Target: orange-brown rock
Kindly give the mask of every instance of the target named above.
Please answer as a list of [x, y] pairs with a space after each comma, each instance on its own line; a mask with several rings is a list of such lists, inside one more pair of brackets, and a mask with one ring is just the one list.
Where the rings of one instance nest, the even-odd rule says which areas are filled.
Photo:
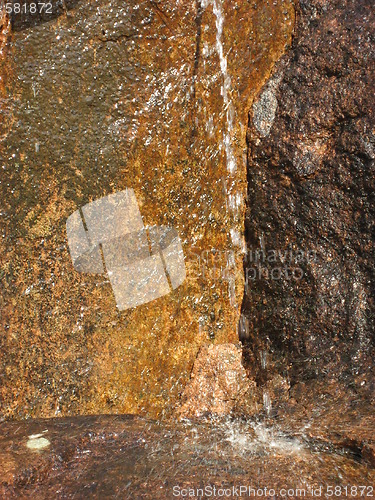
[[185, 389], [182, 398], [182, 404], [176, 413], [180, 418], [192, 418], [210, 414], [215, 415], [230, 415], [239, 400], [243, 399], [244, 396], [251, 393], [253, 397], [253, 404], [256, 405], [255, 390], [255, 383], [249, 380], [242, 365], [242, 350], [240, 345], [230, 344], [223, 344], [219, 345], [204, 345], [200, 350], [194, 364], [190, 380]]
[[[14, 117], [1, 155], [0, 194], [3, 205], [1, 216], [1, 312], [0, 411], [3, 418], [49, 417], [75, 414], [128, 412], [156, 416], [170, 414], [183, 390], [200, 347], [207, 342], [218, 344], [237, 341], [237, 325], [243, 290], [242, 248], [243, 244], [243, 201], [246, 195], [246, 135], [247, 113], [253, 98], [290, 42], [294, 23], [293, 1], [249, 1], [125, 2], [117, 0], [67, 2], [67, 10], [54, 10], [52, 18], [13, 19], [15, 30], [7, 60], [13, 76], [8, 83]], [[67, 218], [84, 204], [127, 188], [134, 190], [145, 225], [174, 226], [182, 240], [187, 274], [184, 284], [169, 294], [125, 312], [117, 310], [108, 277], [79, 273], [73, 267], [68, 249], [65, 225]]]
[[5, 139], [11, 123], [11, 116], [9, 103], [7, 97], [6, 85], [8, 79], [9, 69], [6, 58], [9, 42], [11, 29], [10, 28], [10, 20], [5, 8], [5, 2], [0, 1], [0, 6], [0, 142], [0, 148], [1, 146], [1, 142]]
[[4, 58], [6, 45], [7, 45], [10, 34], [10, 22], [9, 17], [4, 7], [3, 2], [1, 2], [0, 5], [1, 8], [0, 13], [0, 57], [1, 61]]

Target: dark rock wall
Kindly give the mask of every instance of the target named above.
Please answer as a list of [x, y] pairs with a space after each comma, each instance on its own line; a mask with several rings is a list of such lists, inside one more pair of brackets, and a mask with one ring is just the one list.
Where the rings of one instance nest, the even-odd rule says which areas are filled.
[[374, 356], [374, 266], [375, 260], [374, 237], [374, 164], [375, 150], [374, 107], [374, 13], [372, 0], [304, 0], [300, 3], [297, 27], [291, 51], [278, 64], [270, 81], [263, 87], [250, 113], [248, 136], [248, 206], [246, 216], [246, 228], [248, 251], [244, 266], [247, 277], [240, 332], [245, 348], [245, 366], [262, 386], [276, 371], [288, 377], [292, 385], [301, 380], [326, 378], [340, 381], [375, 395], [371, 372]]

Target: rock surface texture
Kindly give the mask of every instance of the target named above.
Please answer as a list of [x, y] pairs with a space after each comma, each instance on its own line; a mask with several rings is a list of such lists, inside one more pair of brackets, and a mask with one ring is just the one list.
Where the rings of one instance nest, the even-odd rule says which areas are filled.
[[233, 344], [223, 344], [219, 345], [210, 345], [202, 346], [195, 361], [190, 380], [185, 389], [182, 398], [182, 404], [175, 414], [180, 418], [187, 418], [200, 417], [207, 414], [220, 415], [229, 415], [236, 408], [238, 401], [242, 401], [245, 394], [250, 393], [255, 402], [254, 388], [255, 383], [249, 380], [242, 364], [242, 350], [240, 346]]
[[0, 77], [0, 141], [5, 139], [11, 125], [11, 118], [10, 107], [7, 102], [7, 96], [6, 87], [10, 70], [9, 65], [6, 58], [8, 50], [10, 38], [11, 29], [9, 16], [7, 14], [4, 7], [4, 3], [0, 1]]
[[[92, 413], [136, 413], [156, 417], [172, 411], [185, 385], [200, 347], [207, 342], [218, 344], [238, 341], [236, 328], [243, 295], [243, 217], [246, 194], [246, 139], [247, 115], [253, 99], [268, 78], [274, 64], [290, 45], [295, 13], [292, 0], [278, 2], [256, 1], [174, 1], [72, 0], [67, 2], [53, 1], [52, 16], [12, 16], [13, 33], [5, 63], [11, 70], [2, 109], [12, 109], [13, 120], [6, 128], [7, 138], [0, 144], [1, 254], [0, 418], [50, 417]], [[133, 309], [118, 311], [108, 277], [76, 272], [67, 246], [66, 221], [71, 214], [88, 203], [128, 188], [133, 188], [145, 225], [172, 226], [181, 238], [185, 259], [186, 281], [173, 292]]]
[[[2, 326], [1, 417], [19, 417], [101, 411], [130, 411], [160, 415], [182, 395], [181, 405], [170, 421], [157, 422], [131, 415], [81, 416], [0, 423], [0, 498], [128, 498], [163, 499], [178, 496], [203, 498], [202, 487], [212, 485], [221, 497], [238, 497], [238, 484], [256, 488], [259, 493], [245, 492], [248, 497], [278, 498], [281, 488], [294, 489], [289, 498], [333, 496], [372, 497], [375, 478], [375, 436], [373, 360], [374, 350], [374, 177], [374, 49], [370, 44], [374, 26], [371, 1], [301, 1], [292, 50], [281, 59], [253, 105], [248, 130], [248, 184], [246, 284], [239, 330], [244, 346], [242, 355], [249, 380], [240, 362], [241, 348], [228, 343], [235, 335], [229, 328], [236, 317], [223, 294], [215, 307], [210, 294], [222, 267], [215, 254], [200, 255], [198, 283], [188, 282], [180, 294], [136, 313], [115, 314], [105, 286], [72, 273], [62, 231], [65, 219], [79, 204], [124, 186], [121, 179], [127, 174], [139, 196], [143, 193], [143, 209], [151, 221], [175, 223], [185, 236], [194, 229], [197, 241], [221, 240], [215, 231], [229, 220], [220, 216], [223, 199], [209, 184], [226, 172], [225, 161], [210, 164], [210, 171], [188, 169], [189, 151], [204, 135], [191, 117], [208, 122], [208, 134], [220, 135], [225, 118], [221, 111], [219, 128], [212, 128], [204, 110], [223, 109], [202, 98], [212, 85], [220, 96], [218, 59], [215, 72], [194, 89], [194, 105], [179, 106], [189, 112], [186, 125], [169, 122], [174, 132], [187, 129], [193, 142], [169, 143], [170, 161], [158, 151], [160, 137], [168, 133], [155, 120], [149, 143], [127, 151], [122, 137], [132, 131], [125, 111], [139, 103], [111, 102], [106, 91], [112, 77], [93, 87], [87, 86], [94, 62], [102, 68], [110, 61], [115, 81], [120, 80], [123, 61], [116, 67], [110, 51], [131, 51], [131, 34], [107, 32], [104, 28], [82, 38], [90, 58], [79, 62], [89, 73], [82, 83], [82, 103], [76, 108], [77, 126], [84, 130], [84, 113], [92, 119], [108, 109], [108, 123], [121, 160], [112, 164], [110, 140], [103, 152], [103, 169], [92, 160], [96, 144], [89, 126], [85, 142], [64, 132], [67, 144], [57, 144], [56, 158], [51, 142], [18, 151], [14, 159], [9, 148], [0, 184], [8, 195], [1, 253], [7, 257], [0, 272], [5, 291], [2, 298]], [[148, 26], [158, 22], [161, 36], [181, 36], [189, 54], [200, 54], [202, 32], [207, 38], [202, 54], [215, 56], [215, 32], [209, 29], [222, 3], [217, 1], [196, 3], [194, 29], [185, 10], [166, 14], [155, 1], [141, 5], [146, 21], [144, 53], [147, 75], [151, 62], [162, 92], [165, 51], [150, 55]], [[33, 81], [33, 36], [20, 37], [15, 59], [28, 77], [27, 84], [19, 83], [17, 95], [35, 121], [46, 113], [32, 100], [45, 91], [38, 80]], [[269, 70], [276, 55], [273, 42], [264, 49], [269, 35], [266, 3], [251, 6], [251, 18], [261, 47], [252, 59], [259, 62], [269, 48], [272, 56], [266, 65]], [[200, 198], [193, 191], [201, 185], [212, 195], [217, 217], [202, 237], [207, 219], [194, 217]], [[49, 26], [54, 39], [56, 28], [69, 47], [70, 31], [83, 16], [72, 9], [69, 16]], [[53, 90], [59, 118], [64, 102], [72, 103], [77, 95], [60, 83]], [[145, 90], [143, 104], [157, 98], [157, 107], [165, 104], [164, 116], [170, 116], [164, 94], [154, 94], [151, 88]], [[266, 67], [254, 65], [251, 92], [267, 79]], [[155, 107], [138, 123], [141, 141], [157, 114]], [[151, 163], [144, 192], [140, 166], [148, 155]], [[189, 211], [179, 219], [171, 188]], [[125, 77], [139, 85], [140, 73], [129, 63]], [[188, 74], [197, 75], [203, 61], [191, 58]], [[168, 218], [156, 210], [160, 200], [172, 206]], [[97, 28], [96, 13], [88, 14], [90, 31]], [[172, 44], [170, 51], [179, 63], [185, 57]], [[191, 261], [187, 260], [189, 277], [198, 275]], [[210, 21], [205, 24], [203, 9], [211, 5]], [[165, 192], [154, 194], [154, 187], [166, 181]], [[236, 89], [243, 97], [246, 77]], [[211, 281], [203, 287], [201, 280], [207, 272]], [[125, 169], [121, 163], [128, 153], [131, 160]], [[73, 158], [56, 160], [68, 150]], [[234, 20], [241, 8], [229, 8]], [[209, 332], [219, 332], [207, 346]], [[236, 59], [231, 63], [240, 67], [245, 59]], [[50, 101], [44, 96], [42, 101], [49, 110]], [[108, 99], [103, 109], [96, 103]], [[13, 138], [13, 148], [23, 143]], [[189, 383], [185, 385], [196, 356]]]
[[[0, 497], [8, 499], [29, 498], [45, 499], [56, 498], [111, 498], [163, 500], [178, 497], [177, 493], [191, 487], [190, 498], [214, 498], [213, 493], [205, 495], [196, 492], [198, 488], [216, 487], [216, 497], [239, 498], [238, 485], [246, 485], [263, 493], [242, 492], [242, 498], [276, 498], [265, 491], [274, 488], [278, 492], [283, 488], [304, 489], [305, 493], [289, 494], [288, 498], [312, 498], [311, 489], [322, 488], [322, 494], [313, 496], [325, 498], [326, 486], [336, 487], [354, 485], [362, 485], [369, 499], [375, 479], [375, 470], [342, 445], [325, 449], [313, 442], [293, 437], [275, 428], [238, 421], [205, 421], [163, 425], [133, 416], [88, 416], [69, 418], [35, 420], [27, 422], [7, 422], [0, 425]], [[339, 495], [337, 490], [336, 497], [345, 499], [345, 494]], [[347, 434], [356, 431], [346, 427]]]
[[375, 75], [373, 34], [375, 29], [373, 3], [369, 0], [309, 1], [301, 0], [296, 31], [291, 51], [280, 60], [270, 80], [262, 89], [252, 108], [248, 132], [248, 206], [246, 216], [246, 234], [248, 251], [245, 263], [246, 283], [240, 331], [245, 347], [244, 357], [246, 368], [262, 387], [277, 372], [290, 381], [291, 388], [300, 382], [318, 388], [313, 392], [318, 402], [322, 382], [352, 389], [349, 397], [367, 404], [374, 401], [375, 391], [373, 366], [375, 309], [374, 296], [375, 248], [374, 243], [375, 198], [375, 144], [374, 113]]

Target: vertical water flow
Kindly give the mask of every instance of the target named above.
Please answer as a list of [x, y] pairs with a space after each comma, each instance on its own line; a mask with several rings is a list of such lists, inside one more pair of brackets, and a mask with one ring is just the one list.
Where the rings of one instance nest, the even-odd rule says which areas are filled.
[[[272, 401], [269, 392], [265, 387], [263, 390], [263, 406], [266, 413], [269, 416], [271, 412], [272, 408]], [[261, 366], [264, 371], [266, 371], [267, 367], [267, 351], [260, 351]]]
[[[215, 17], [216, 33], [216, 51], [218, 55], [223, 82], [221, 89], [221, 94], [223, 98], [223, 104], [225, 116], [225, 128], [223, 132], [223, 144], [225, 152], [226, 164], [229, 180], [235, 174], [237, 167], [236, 156], [233, 151], [232, 142], [234, 131], [235, 109], [231, 99], [231, 78], [228, 71], [228, 64], [227, 57], [224, 53], [223, 35], [224, 19], [224, 13], [222, 0], [205, 0], [201, 3], [204, 9], [211, 3]], [[230, 222], [234, 223], [234, 227], [238, 222], [239, 208], [242, 202], [242, 195], [239, 193], [234, 193], [230, 192], [232, 183], [224, 182], [225, 189], [227, 198], [226, 203], [227, 210]], [[228, 277], [228, 289], [230, 304], [234, 307], [236, 306], [235, 279], [235, 273], [233, 272]], [[242, 239], [236, 227], [229, 228], [233, 247], [243, 247]]]
[[216, 49], [220, 63], [220, 69], [223, 77], [222, 94], [224, 107], [226, 118], [226, 129], [223, 134], [223, 142], [225, 150], [227, 170], [229, 174], [234, 174], [236, 170], [236, 159], [232, 147], [232, 139], [235, 110], [230, 96], [231, 92], [231, 79], [228, 73], [228, 67], [227, 58], [224, 54], [223, 36], [224, 16], [222, 2], [222, 0], [211, 0], [215, 17], [216, 29]]

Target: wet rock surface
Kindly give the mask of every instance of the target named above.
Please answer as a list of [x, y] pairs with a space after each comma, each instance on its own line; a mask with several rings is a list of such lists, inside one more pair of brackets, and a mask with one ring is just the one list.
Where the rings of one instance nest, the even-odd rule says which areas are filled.
[[[278, 64], [272, 77], [259, 94], [251, 112], [248, 133], [248, 206], [246, 216], [247, 257], [245, 263], [246, 281], [241, 334], [245, 347], [244, 361], [249, 373], [263, 387], [277, 372], [290, 381], [290, 395], [306, 382], [311, 399], [307, 420], [318, 411], [325, 389], [342, 394], [329, 413], [338, 426], [346, 405], [353, 404], [361, 416], [361, 404], [373, 406], [375, 390], [373, 365], [375, 304], [373, 291], [375, 260], [374, 233], [374, 124], [374, 54], [373, 35], [375, 23], [372, 1], [301, 1], [293, 48]], [[364, 416], [357, 429], [365, 435], [368, 429]]]
[[207, 414], [220, 415], [229, 415], [237, 405], [239, 401], [243, 399], [245, 394], [249, 394], [255, 406], [256, 402], [254, 391], [256, 384], [248, 379], [242, 363], [242, 350], [240, 345], [230, 344], [210, 345], [202, 346], [194, 363], [190, 379], [183, 393], [181, 401], [182, 405], [176, 412], [178, 418], [196, 418]]
[[[200, 117], [214, 138], [208, 153], [229, 124], [223, 108], [201, 97], [213, 87], [220, 96], [219, 60], [211, 77], [195, 80], [194, 106], [178, 107], [195, 116], [186, 127], [193, 142], [163, 143], [168, 134], [157, 121], [161, 107], [175, 138], [179, 130], [162, 91], [168, 88], [169, 80], [158, 80], [164, 70], [164, 50], [149, 59], [152, 36], [140, 45], [146, 68], [138, 73], [139, 53], [125, 68], [123, 59], [115, 69], [113, 55], [131, 52], [132, 32], [126, 26], [115, 32], [99, 27], [95, 15], [72, 10], [50, 23], [41, 23], [34, 38], [23, 25], [13, 48], [12, 73], [23, 77], [3, 94], [6, 107], [12, 92], [18, 97], [12, 103], [18, 117], [9, 146], [1, 146], [5, 153], [1, 184], [6, 202], [2, 247], [6, 260], [2, 268], [2, 338], [1, 405], [2, 418], [104, 411], [134, 411], [160, 415], [182, 395], [182, 406], [169, 420], [162, 423], [131, 416], [92, 416], [8, 422], [0, 424], [0, 498], [172, 498], [173, 488], [236, 488], [242, 484], [262, 490], [262, 498], [273, 498], [264, 489], [299, 488], [307, 493], [288, 493], [289, 499], [311, 495], [311, 488], [342, 487], [335, 497], [346, 497], [344, 487], [361, 484], [370, 497], [375, 479], [373, 348], [373, 297], [371, 292], [374, 258], [371, 234], [373, 219], [373, 94], [369, 60], [373, 55], [369, 44], [372, 19], [369, 2], [321, 2], [302, 2], [293, 50], [281, 60], [252, 107], [249, 132], [249, 199], [246, 223], [248, 249], [245, 297], [239, 331], [245, 345], [243, 358], [250, 380], [246, 380], [238, 347], [222, 343], [235, 339], [236, 307], [231, 308], [228, 282], [217, 285], [219, 305], [213, 307], [209, 294], [224, 269], [236, 267], [226, 253], [199, 253], [207, 244], [227, 250], [227, 231], [240, 228], [238, 214], [222, 218], [220, 212], [227, 203], [235, 206], [240, 187], [235, 181], [222, 198], [208, 185], [225, 177], [231, 185], [226, 155], [207, 169], [194, 170], [205, 152]], [[176, 224], [187, 242], [194, 218], [199, 259], [200, 281], [177, 294], [139, 312], [115, 314], [106, 283], [74, 274], [65, 248], [64, 221], [79, 205], [128, 186], [130, 177], [149, 222]], [[187, 10], [162, 12], [154, 2], [132, 18], [157, 23], [160, 37], [181, 36], [187, 46], [190, 76], [198, 75], [203, 63], [196, 53], [214, 54], [216, 39], [214, 11], [203, 11], [208, 5], [196, 4], [192, 23]], [[76, 21], [81, 28], [85, 20], [93, 31], [81, 43], [93, 59], [78, 60], [89, 73], [71, 80], [64, 62], [52, 68], [66, 75], [47, 92], [34, 75], [43, 58], [50, 64], [48, 51], [35, 60], [35, 40], [40, 36], [64, 39], [64, 51], [51, 44], [54, 58], [67, 52]], [[268, 14], [254, 4], [250, 15], [260, 43], [253, 68], [251, 88], [246, 94], [247, 67], [237, 93], [237, 113], [244, 112], [283, 46], [277, 35], [266, 45]], [[221, 238], [209, 228], [192, 208], [180, 221], [168, 191], [173, 189], [183, 200], [182, 210], [200, 202], [192, 193], [199, 184], [209, 191], [217, 218], [215, 228], [226, 225]], [[129, 80], [135, 87], [152, 66], [157, 76], [159, 94], [146, 87], [141, 103], [156, 103], [145, 120], [137, 122], [137, 147], [130, 147], [132, 129], [127, 120], [128, 105], [139, 111]], [[122, 93], [114, 103], [111, 76], [90, 87], [97, 74], [90, 72], [96, 64], [128, 82], [126, 107]], [[24, 143], [45, 115], [58, 120], [42, 127], [27, 149]], [[106, 124], [111, 133], [84, 126], [84, 119]], [[160, 159], [159, 145], [169, 146], [172, 160]], [[234, 28], [241, 8], [227, 12]], [[98, 143], [103, 144], [101, 165], [94, 160]], [[161, 201], [171, 204], [171, 215], [157, 209]], [[205, 118], [219, 112], [220, 126]], [[238, 69], [243, 63], [243, 55], [229, 63]], [[22, 109], [27, 109], [33, 129], [24, 120]], [[187, 258], [188, 272], [196, 276], [197, 270]], [[72, 131], [57, 132], [60, 127], [74, 123]], [[82, 82], [76, 94], [67, 84]], [[240, 143], [242, 131], [231, 130]], [[42, 103], [40, 110], [33, 99], [39, 95]], [[66, 118], [72, 108], [77, 121]], [[186, 58], [183, 52], [177, 56], [178, 65]], [[141, 170], [150, 158], [152, 168]], [[154, 190], [165, 182], [161, 195]], [[185, 168], [178, 162], [182, 150]], [[192, 365], [192, 378], [185, 388]], [[107, 140], [96, 142], [95, 134]]]
[[11, 125], [11, 108], [7, 100], [7, 91], [6, 87], [8, 82], [10, 70], [9, 65], [7, 62], [7, 55], [10, 41], [11, 29], [11, 23], [4, 7], [4, 3], [0, 3], [0, 81], [0, 141], [5, 139]]
[[[155, 417], [170, 413], [181, 395], [200, 347], [209, 341], [215, 344], [237, 342], [237, 324], [243, 289], [242, 256], [244, 199], [246, 195], [245, 133], [251, 101], [290, 42], [294, 21], [294, 3], [200, 1], [176, 2], [97, 0], [54, 2], [52, 19], [12, 17], [14, 30], [6, 62], [11, 73], [0, 109], [13, 111], [0, 152], [1, 244], [0, 418], [46, 417], [93, 413], [139, 413]], [[90, 202], [128, 188], [133, 188], [145, 225], [175, 227], [182, 241], [187, 275], [185, 283], [171, 293], [135, 309], [118, 312], [108, 277], [75, 272], [68, 250], [65, 222], [74, 211]]]
[[[248, 251], [244, 266], [246, 281], [240, 332], [244, 345], [244, 366], [257, 384], [256, 390], [263, 392], [264, 416], [268, 422], [275, 422], [288, 432], [304, 436], [316, 450], [343, 450], [373, 466], [375, 422], [373, 417], [375, 398], [374, 369], [374, 234], [374, 77], [373, 70], [374, 46], [371, 39], [375, 24], [371, 1], [346, 2], [302, 1], [291, 52], [280, 60], [271, 78], [259, 93], [250, 114], [248, 134], [248, 206], [246, 216], [246, 235]], [[246, 414], [246, 406], [242, 406], [239, 413]]]
[[359, 397], [358, 392], [334, 381], [328, 382], [298, 383], [290, 390], [290, 398], [287, 403], [279, 405], [276, 418], [279, 424], [290, 432], [297, 429], [319, 449], [333, 450], [333, 449], [351, 452], [358, 458], [368, 463], [371, 467], [375, 467], [374, 455], [375, 451], [375, 431], [374, 400], [368, 400]]
[[[1, 7], [0, 23], [0, 54], [1, 59], [4, 59], [6, 46], [9, 40], [10, 30], [10, 21], [5, 9]], [[1, 6], [2, 7], [3, 7], [2, 3]]]
[[[179, 424], [163, 425], [131, 416], [86, 417], [36, 420], [32, 422], [1, 423], [0, 480], [0, 494], [2, 498], [125, 498], [173, 498], [173, 494], [185, 488], [224, 488], [232, 491], [242, 485], [261, 490], [263, 498], [275, 498], [264, 490], [274, 488], [278, 494], [282, 488], [304, 489], [306, 497], [311, 496], [311, 488], [323, 488], [322, 498], [328, 485], [333, 487], [358, 484], [370, 487], [374, 484], [374, 470], [349, 451], [318, 451], [301, 436], [294, 436], [281, 431], [277, 426], [269, 427], [263, 424], [228, 420], [188, 421]], [[289, 493], [288, 498], [301, 498], [301, 492]]]

